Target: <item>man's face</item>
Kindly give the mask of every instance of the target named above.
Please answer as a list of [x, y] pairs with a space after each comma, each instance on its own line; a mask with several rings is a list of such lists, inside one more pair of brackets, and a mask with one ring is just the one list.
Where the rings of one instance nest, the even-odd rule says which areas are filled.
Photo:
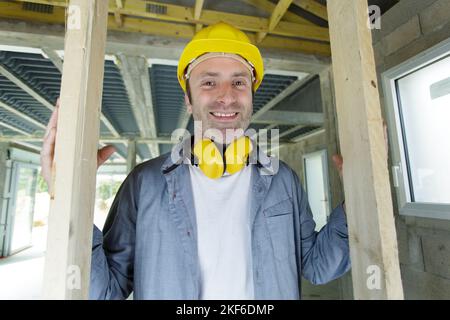
[[[223, 136], [232, 129], [241, 129], [245, 131], [249, 125], [252, 113], [252, 78], [249, 70], [240, 62], [234, 59], [225, 57], [214, 57], [206, 60], [197, 65], [191, 72], [189, 80], [189, 84], [191, 96], [191, 102], [185, 94], [185, 100], [188, 112], [192, 113], [195, 121], [202, 121], [202, 134], [208, 129], [216, 129], [220, 130]], [[231, 140], [227, 137], [227, 141]]]

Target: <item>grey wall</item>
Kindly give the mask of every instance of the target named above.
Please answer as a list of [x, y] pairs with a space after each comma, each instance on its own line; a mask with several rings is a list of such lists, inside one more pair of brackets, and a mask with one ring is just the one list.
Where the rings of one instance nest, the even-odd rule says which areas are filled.
[[[402, 279], [406, 299], [450, 299], [450, 221], [428, 218], [399, 216], [396, 201], [395, 189], [393, 195]], [[450, 37], [450, 0], [406, 0], [400, 2], [381, 17], [381, 30], [374, 30], [373, 35], [374, 50], [380, 83], [380, 74], [446, 39]], [[386, 114], [386, 107], [382, 90], [380, 91], [383, 113]]]
[[[450, 299], [450, 221], [437, 219], [400, 216], [397, 207], [395, 190], [392, 191], [403, 286], [406, 299]], [[381, 73], [395, 66], [450, 37], [450, 0], [404, 0], [395, 5], [382, 16], [380, 30], [373, 30], [373, 39], [375, 59], [376, 60], [382, 110], [384, 117], [386, 112], [380, 77]], [[342, 200], [342, 187], [330, 158], [334, 154], [339, 152], [339, 145], [335, 120], [335, 110], [330, 75], [323, 71], [321, 75], [321, 94], [326, 120], [325, 124], [326, 132], [304, 140], [296, 144], [281, 148], [279, 152], [280, 158], [291, 166], [303, 180], [302, 155], [326, 148], [328, 152], [329, 167], [333, 206]], [[351, 275], [347, 274], [343, 278], [323, 286], [312, 286], [303, 280], [303, 299], [352, 299]]]

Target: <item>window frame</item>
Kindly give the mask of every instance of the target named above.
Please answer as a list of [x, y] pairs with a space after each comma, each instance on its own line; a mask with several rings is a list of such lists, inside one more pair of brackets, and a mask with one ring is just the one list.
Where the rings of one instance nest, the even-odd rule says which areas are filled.
[[383, 89], [389, 135], [389, 139], [391, 150], [392, 165], [391, 170], [393, 182], [396, 191], [398, 208], [401, 215], [450, 220], [450, 204], [436, 203], [411, 202], [411, 193], [409, 171], [407, 165], [404, 130], [402, 129], [401, 112], [398, 98], [396, 81], [401, 78], [416, 71], [434, 63], [443, 58], [450, 56], [450, 38], [422, 52], [400, 64], [382, 73], [381, 77]]

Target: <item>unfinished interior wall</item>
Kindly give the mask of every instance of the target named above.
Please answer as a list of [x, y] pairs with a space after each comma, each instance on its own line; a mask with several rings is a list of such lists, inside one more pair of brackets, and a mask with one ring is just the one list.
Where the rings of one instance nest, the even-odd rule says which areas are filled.
[[[395, 191], [392, 189], [399, 250], [399, 254], [405, 299], [450, 299], [450, 221], [430, 218], [423, 218], [399, 215]], [[400, 2], [383, 15], [381, 21], [381, 29], [373, 31], [374, 49], [379, 81], [381, 73], [397, 65], [446, 39], [450, 38], [450, 0], [410, 0]], [[381, 102], [384, 115], [386, 115], [386, 106], [381, 86], [380, 88]], [[390, 158], [390, 172], [392, 167], [392, 163]]]
[[[309, 103], [320, 103], [324, 114], [324, 125], [325, 131], [320, 133], [307, 136], [297, 143], [279, 148], [279, 155], [280, 159], [285, 162], [296, 172], [305, 187], [303, 161], [303, 156], [307, 154], [322, 150], [327, 150], [328, 170], [331, 198], [331, 207], [334, 208], [342, 202], [343, 198], [343, 191], [341, 181], [337, 171], [332, 161], [332, 156], [338, 153], [338, 138], [336, 134], [335, 111], [331, 73], [331, 69], [327, 68], [313, 81], [317, 81], [316, 85], [305, 86], [301, 90], [310, 92], [300, 92], [299, 97], [304, 96], [311, 96], [311, 91], [316, 95], [320, 95], [320, 99], [312, 99], [316, 102], [310, 101], [299, 100], [299, 108], [304, 108], [300, 104]], [[340, 279], [331, 282], [325, 285], [316, 286], [311, 284], [305, 280], [302, 281], [302, 299], [352, 299], [352, 293], [351, 274], [349, 272]]]

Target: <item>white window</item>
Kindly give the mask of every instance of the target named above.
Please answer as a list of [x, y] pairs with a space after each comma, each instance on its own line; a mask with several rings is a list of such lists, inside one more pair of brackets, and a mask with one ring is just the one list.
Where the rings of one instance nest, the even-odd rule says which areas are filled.
[[326, 224], [330, 213], [330, 197], [327, 166], [327, 153], [325, 149], [320, 151], [308, 154], [303, 156], [304, 172], [304, 180], [309, 203], [316, 226], [315, 230], [318, 231]]
[[445, 219], [450, 219], [450, 39], [426, 51], [398, 66], [382, 74], [387, 109], [390, 137], [392, 144], [393, 174], [394, 186], [396, 187], [400, 212], [402, 214]]

